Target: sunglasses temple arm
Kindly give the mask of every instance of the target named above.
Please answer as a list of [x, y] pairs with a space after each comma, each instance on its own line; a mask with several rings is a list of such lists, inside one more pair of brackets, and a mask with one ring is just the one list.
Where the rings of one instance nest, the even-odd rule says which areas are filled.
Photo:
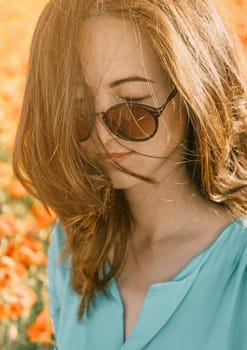
[[167, 105], [173, 98], [177, 93], [177, 91], [178, 93], [177, 88], [174, 88], [168, 97], [167, 100], [164, 105], [160, 107], [159, 111], [159, 115], [161, 115], [162, 111], [163, 112]]

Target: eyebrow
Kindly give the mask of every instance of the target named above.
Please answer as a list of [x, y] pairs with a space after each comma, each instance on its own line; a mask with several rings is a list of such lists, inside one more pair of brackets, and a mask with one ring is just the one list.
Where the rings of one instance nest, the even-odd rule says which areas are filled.
[[135, 76], [130, 76], [132, 77], [122, 78], [124, 79], [119, 79], [114, 81], [110, 84], [110, 88], [113, 88], [122, 84], [130, 82], [141, 82], [154, 83], [154, 81], [152, 80], [141, 77]]

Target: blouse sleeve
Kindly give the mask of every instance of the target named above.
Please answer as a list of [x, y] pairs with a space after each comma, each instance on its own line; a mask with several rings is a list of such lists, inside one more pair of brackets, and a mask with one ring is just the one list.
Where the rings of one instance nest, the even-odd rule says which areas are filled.
[[65, 277], [65, 272], [63, 264], [59, 263], [59, 258], [61, 251], [62, 247], [66, 237], [64, 232], [59, 221], [57, 221], [53, 229], [51, 241], [48, 250], [48, 288], [50, 300], [50, 310], [53, 323], [55, 331], [55, 336], [57, 335], [59, 327], [59, 318], [62, 299], [62, 294]]

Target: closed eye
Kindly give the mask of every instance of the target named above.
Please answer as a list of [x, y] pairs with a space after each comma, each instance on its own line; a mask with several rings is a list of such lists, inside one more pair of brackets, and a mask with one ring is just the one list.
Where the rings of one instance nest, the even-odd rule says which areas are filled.
[[[119, 98], [125, 102], [130, 103], [138, 103], [143, 101], [149, 98], [151, 98], [151, 95], [147, 95], [147, 96], [135, 98], [131, 97], [123, 96], [119, 96]], [[76, 98], [75, 102], [78, 103], [82, 104], [85, 101], [84, 98]]]
[[122, 97], [121, 95], [120, 99], [121, 99], [128, 103], [139, 103], [151, 97], [150, 95], [146, 96], [137, 98], [129, 97]]

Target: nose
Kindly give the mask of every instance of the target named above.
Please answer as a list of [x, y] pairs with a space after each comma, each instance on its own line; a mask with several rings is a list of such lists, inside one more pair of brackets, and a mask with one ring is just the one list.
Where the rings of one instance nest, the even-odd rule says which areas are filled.
[[112, 135], [111, 131], [105, 126], [101, 116], [97, 116], [96, 119], [95, 127], [95, 131], [104, 145], [105, 145], [111, 141], [115, 138], [113, 134]]

